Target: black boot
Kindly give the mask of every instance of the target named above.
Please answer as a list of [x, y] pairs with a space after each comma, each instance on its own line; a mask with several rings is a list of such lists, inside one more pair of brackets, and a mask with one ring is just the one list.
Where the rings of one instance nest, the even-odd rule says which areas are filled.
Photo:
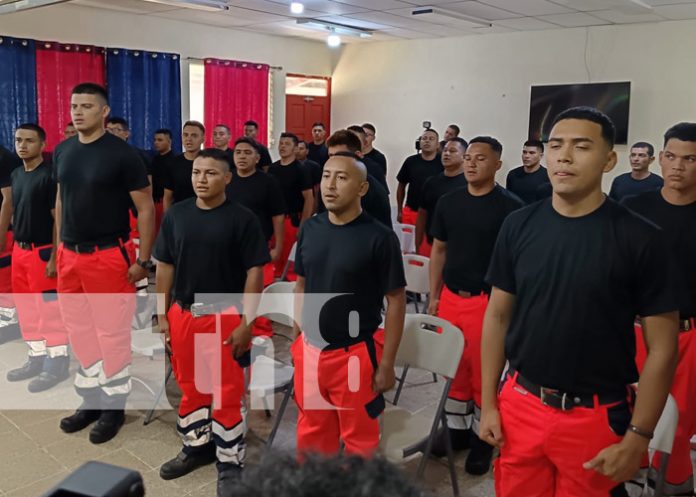
[[482, 475], [487, 473], [490, 468], [493, 451], [493, 447], [479, 438], [479, 437], [472, 432], [471, 437], [471, 450], [467, 457], [465, 464], [465, 468], [466, 472], [472, 475]]
[[227, 463], [222, 463], [218, 462], [217, 465], [218, 472], [217, 487], [217, 497], [232, 497], [233, 493], [234, 487], [241, 477], [242, 468], [239, 466]]
[[[454, 452], [464, 450], [470, 448], [471, 430], [469, 429], [462, 430], [449, 428], [448, 431], [451, 445]], [[447, 454], [446, 447], [445, 430], [441, 428], [436, 435], [431, 451], [431, 454], [436, 457], [445, 457]]]
[[45, 356], [37, 356], [35, 357], [29, 356], [26, 363], [20, 367], [9, 371], [7, 374], [7, 380], [11, 382], [15, 382], [37, 377], [42, 371], [44, 366]]
[[213, 463], [216, 459], [216, 449], [214, 443], [210, 443], [205, 446], [197, 450], [183, 450], [174, 458], [162, 465], [160, 469], [160, 477], [165, 480], [172, 480], [183, 476], [191, 472], [200, 467]]
[[61, 430], [66, 433], [73, 433], [82, 430], [100, 418], [101, 410], [92, 410], [81, 408], [79, 408], [73, 415], [61, 419], [60, 424]]
[[54, 358], [49, 357], [44, 361], [43, 370], [38, 377], [34, 379], [29, 383], [28, 388], [29, 392], [35, 393], [47, 390], [69, 378], [69, 356], [59, 356]]
[[89, 439], [94, 444], [100, 444], [108, 441], [115, 437], [124, 423], [125, 419], [125, 415], [124, 410], [103, 410], [96, 424], [95, 424], [90, 432]]

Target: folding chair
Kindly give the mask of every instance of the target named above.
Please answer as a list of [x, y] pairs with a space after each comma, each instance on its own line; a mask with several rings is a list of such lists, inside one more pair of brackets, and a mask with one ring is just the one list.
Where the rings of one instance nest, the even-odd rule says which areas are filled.
[[661, 456], [660, 465], [655, 482], [654, 497], [664, 497], [665, 478], [670, 456], [672, 449], [678, 422], [679, 416], [678, 408], [675, 400], [670, 393], [667, 399], [665, 406], [657, 425], [654, 431], [654, 435], [649, 444], [649, 450], [653, 452], [652, 457], [654, 457], [654, 453], [660, 452]]
[[397, 365], [409, 364], [421, 369], [427, 370], [442, 376], [446, 379], [435, 414], [431, 417], [421, 413], [414, 414], [395, 406], [387, 408], [382, 417], [382, 434], [380, 444], [381, 452], [389, 459], [394, 462], [404, 461], [419, 453], [423, 454], [415, 477], [421, 479], [440, 424], [445, 433], [447, 456], [454, 497], [460, 496], [454, 463], [452, 447], [449, 441], [448, 430], [444, 406], [464, 348], [464, 339], [460, 330], [450, 323], [440, 318], [423, 314], [407, 314], [404, 327], [404, 331], [396, 359]]
[[282, 273], [278, 281], [285, 281], [287, 277], [289, 270], [291, 262], [294, 264], [296, 253], [297, 242], [295, 242], [292, 247]]
[[402, 253], [416, 253], [415, 240], [415, 225], [396, 223], [393, 226], [393, 228], [396, 233], [401, 245]]

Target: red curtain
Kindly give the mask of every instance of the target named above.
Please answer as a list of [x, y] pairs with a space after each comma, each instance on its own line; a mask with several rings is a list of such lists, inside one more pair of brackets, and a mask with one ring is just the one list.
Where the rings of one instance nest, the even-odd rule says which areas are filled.
[[53, 42], [36, 42], [37, 89], [38, 115], [39, 124], [46, 130], [47, 138], [47, 150], [52, 150], [63, 138], [63, 131], [70, 119], [70, 100], [72, 88], [79, 83], [90, 82], [105, 85], [105, 50], [101, 47], [57, 43]]
[[204, 85], [204, 116], [206, 131], [206, 146], [212, 146], [212, 129], [217, 124], [226, 124], [230, 128], [233, 140], [242, 135], [244, 121], [255, 120], [259, 126], [257, 140], [267, 146], [268, 117], [269, 65], [214, 59], [205, 59]]

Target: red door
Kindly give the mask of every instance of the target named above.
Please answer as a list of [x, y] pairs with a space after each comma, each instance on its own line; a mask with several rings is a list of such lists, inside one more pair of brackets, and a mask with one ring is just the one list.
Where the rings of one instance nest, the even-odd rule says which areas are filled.
[[300, 140], [311, 141], [312, 137], [311, 132], [312, 124], [316, 122], [323, 122], [327, 130], [327, 137], [330, 133], [330, 79], [329, 81], [327, 96], [318, 96], [286, 95], [286, 125], [285, 130], [298, 136]]

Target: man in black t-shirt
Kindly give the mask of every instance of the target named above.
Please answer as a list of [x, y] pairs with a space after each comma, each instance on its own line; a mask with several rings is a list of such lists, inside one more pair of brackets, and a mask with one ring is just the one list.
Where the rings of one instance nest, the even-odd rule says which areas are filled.
[[[282, 250], [279, 257], [274, 261], [276, 278], [281, 277], [289, 257], [292, 247], [295, 242], [300, 224], [311, 216], [314, 211], [314, 200], [311, 175], [309, 170], [302, 165], [296, 158], [296, 148], [299, 140], [295, 134], [285, 132], [280, 134], [279, 147], [280, 160], [272, 164], [267, 173], [275, 178], [283, 191], [287, 212], [284, 224], [284, 236]], [[295, 273], [290, 267], [286, 275], [291, 281], [295, 279]]]
[[17, 168], [22, 166], [22, 161], [14, 154], [0, 145], [0, 197], [2, 201], [0, 209], [0, 344], [19, 337], [19, 327], [17, 323], [15, 306], [12, 296], [11, 265], [11, 257], [13, 245], [13, 239], [11, 227], [12, 209], [11, 174]]
[[[398, 185], [397, 192], [397, 221], [401, 223], [415, 225], [417, 220], [417, 216], [421, 191], [422, 186], [428, 178], [442, 172], [443, 169], [439, 152], [439, 134], [433, 129], [426, 129], [422, 134], [419, 140], [420, 146], [420, 153], [408, 157], [404, 162], [397, 176]], [[405, 191], [408, 186], [408, 193]]]
[[[259, 156], [255, 140], [243, 137], [236, 140], [233, 151], [234, 155], [235, 170], [231, 182], [227, 185], [226, 192], [227, 198], [246, 207], [256, 215], [262, 228], [266, 242], [270, 245], [273, 239], [273, 244], [270, 254], [272, 260], [263, 267], [263, 287], [273, 284], [275, 268], [273, 263], [280, 257], [284, 243], [284, 223], [286, 208], [283, 193], [274, 176], [258, 171], [257, 167]], [[253, 331], [255, 335], [265, 335], [269, 336], [273, 334], [271, 322], [265, 318], [261, 317], [256, 320]]]
[[299, 162], [309, 169], [312, 179], [313, 187], [315, 191], [315, 197], [319, 195], [319, 185], [321, 180], [322, 170], [322, 166], [308, 158], [308, 145], [306, 141], [300, 140], [298, 142], [296, 153], [296, 157]]
[[[484, 280], [499, 230], [508, 214], [524, 205], [516, 196], [496, 184], [495, 177], [501, 166], [502, 145], [493, 137], [477, 137], [472, 139], [466, 151], [464, 171], [467, 186], [441, 196], [434, 211], [430, 234], [434, 240], [430, 263], [430, 302], [428, 312], [447, 320], [462, 330], [465, 337], [466, 346], [445, 407], [452, 446], [457, 451], [472, 445], [464, 467], [469, 474], [479, 475], [488, 472], [492, 455], [492, 447], [478, 438], [481, 402], [481, 370], [480, 355], [481, 331], [490, 289]], [[445, 432], [441, 432], [441, 436], [434, 448], [436, 456], [446, 455]], [[446, 156], [457, 142], [451, 139], [444, 150]]]
[[258, 123], [250, 119], [249, 121], [245, 122], [243, 131], [245, 137], [253, 139], [256, 143], [260, 157], [259, 163], [257, 167], [265, 172], [266, 172], [272, 163], [273, 162], [267, 147], [260, 142], [257, 137], [258, 133]]
[[630, 196], [639, 194], [643, 192], [656, 191], [662, 187], [664, 182], [660, 176], [650, 172], [649, 167], [655, 161], [654, 152], [654, 148], [652, 144], [645, 142], [638, 142], [633, 144], [630, 150], [630, 156], [631, 172], [620, 175], [613, 180], [609, 195], [613, 199], [619, 202]]
[[450, 139], [444, 146], [441, 157], [444, 171], [427, 179], [422, 188], [415, 231], [415, 245], [419, 254], [430, 258], [433, 241], [431, 233], [432, 222], [438, 200], [447, 193], [459, 188], [466, 187], [467, 183], [464, 172], [466, 150], [468, 145], [464, 139], [458, 137]]
[[542, 142], [538, 140], [528, 140], [523, 144], [522, 157], [523, 165], [512, 170], [507, 174], [506, 185], [507, 189], [519, 197], [527, 204], [537, 201], [540, 189], [549, 184], [549, 180], [547, 170], [540, 164], [544, 154], [544, 146]]
[[346, 128], [350, 131], [354, 132], [361, 142], [361, 149], [360, 153], [361, 161], [365, 166], [369, 175], [373, 176], [384, 188], [389, 194], [389, 189], [387, 183], [384, 169], [376, 162], [366, 156], [365, 151], [367, 148], [366, 134], [362, 126], [353, 125]]
[[[193, 162], [192, 181], [196, 197], [179, 202], [165, 215], [154, 253], [157, 263], [157, 293], [164, 296], [166, 314], [159, 314], [159, 326], [171, 351], [172, 365], [182, 396], [178, 411], [177, 429], [182, 439], [183, 449], [175, 458], [163, 464], [159, 476], [167, 480], [181, 477], [199, 467], [217, 460], [219, 496], [230, 496], [230, 487], [238, 478], [245, 459], [245, 424], [241, 410], [245, 387], [243, 370], [239, 361], [249, 352], [251, 325], [246, 316], [256, 314], [249, 295], [262, 292], [262, 266], [269, 261], [267, 244], [256, 216], [246, 208], [226, 198], [225, 189], [232, 177], [225, 153], [216, 149], [204, 149]], [[211, 365], [201, 372], [201, 364]], [[200, 385], [206, 385], [205, 391], [199, 391]]]
[[184, 149], [184, 153], [176, 156], [172, 160], [169, 168], [164, 176], [164, 182], [163, 211], [166, 212], [173, 204], [195, 196], [191, 181], [191, 173], [194, 159], [196, 158], [205, 140], [205, 127], [199, 121], [187, 121], [182, 128], [182, 141]]
[[231, 138], [231, 133], [229, 127], [224, 124], [216, 124], [213, 130], [213, 144], [215, 148], [224, 152], [230, 165], [230, 169], [234, 169], [233, 150], [229, 146]]
[[[75, 388], [84, 401], [74, 415], [61, 419], [60, 426], [65, 433], [79, 431], [98, 420], [90, 433], [90, 441], [102, 444], [117, 434], [124, 421], [124, 407], [131, 385], [129, 372], [131, 324], [135, 307], [135, 282], [145, 278], [151, 265], [150, 259], [154, 230], [154, 206], [146, 169], [137, 152], [118, 137], [105, 132], [103, 123], [109, 112], [108, 99], [105, 89], [93, 83], [82, 83], [73, 89], [71, 99], [71, 115], [79, 136], [60, 143], [54, 151], [54, 176], [58, 184], [55, 212], [60, 244], [57, 257], [59, 303], [64, 324], [68, 332], [73, 351], [80, 364], [75, 380]], [[129, 212], [132, 204], [137, 209], [140, 238], [140, 255], [136, 258], [134, 243], [129, 238]]]
[[172, 133], [170, 129], [162, 128], [155, 131], [153, 142], [153, 147], [156, 153], [155, 157], [152, 160], [152, 178], [153, 200], [155, 204], [155, 233], [158, 233], [163, 214], [164, 179], [167, 173], [173, 167], [173, 161], [176, 156], [172, 150]]
[[[594, 108], [578, 107], [563, 111], [553, 122], [547, 149], [549, 177], [553, 185], [553, 197], [508, 215], [500, 231], [486, 279], [493, 288], [484, 321], [482, 343], [482, 413], [480, 438], [501, 449], [496, 465], [496, 487], [499, 497], [538, 495], [605, 497], [617, 483], [631, 478], [639, 467], [668, 395], [677, 358], [678, 308], [673, 261], [665, 258], [666, 248], [658, 228], [601, 193], [602, 176], [616, 165], [616, 154], [613, 150], [615, 127], [609, 118]], [[634, 316], [642, 316], [645, 339], [649, 352], [633, 407], [634, 390], [629, 386], [639, 380], [635, 359]], [[510, 368], [500, 382], [506, 358]]]
[[[679, 361], [671, 391], [679, 409], [679, 420], [665, 480], [664, 496], [690, 495], [694, 488], [693, 468], [690, 453], [690, 440], [696, 433], [696, 342], [693, 334], [696, 329], [696, 236], [696, 123], [680, 123], [669, 129], [664, 136], [664, 149], [660, 154], [660, 164], [665, 183], [661, 189], [625, 198], [624, 205], [659, 226], [670, 251], [670, 255], [679, 265], [680, 270], [678, 279], [680, 324], [679, 343]], [[646, 351], [644, 347], [640, 347], [642, 330], [636, 326], [638, 350], [636, 356], [639, 370], [643, 369]], [[660, 465], [660, 457], [654, 457], [648, 476], [648, 485], [653, 488]]]
[[312, 126], [312, 130], [311, 130], [313, 141], [308, 144], [308, 155], [309, 159], [319, 164], [323, 167], [329, 156], [327, 147], [325, 143], [327, 132], [325, 125], [321, 122], [315, 122]]
[[365, 135], [365, 142], [364, 157], [368, 158], [379, 164], [385, 177], [387, 173], [387, 161], [385, 155], [373, 146], [376, 135], [376, 129], [374, 125], [370, 123], [365, 123], [362, 125]]
[[[313, 217], [304, 224], [298, 237], [295, 268], [298, 276], [295, 292], [298, 296], [296, 318], [300, 317], [298, 331], [303, 331], [291, 348], [295, 369], [295, 395], [299, 410], [297, 433], [297, 449], [299, 455], [316, 452], [326, 455], [336, 455], [343, 441], [345, 453], [368, 457], [373, 455], [379, 444], [379, 415], [384, 407], [383, 393], [394, 386], [394, 361], [401, 337], [405, 313], [405, 276], [399, 242], [394, 232], [361, 210], [360, 199], [368, 189], [366, 169], [350, 153], [329, 158], [324, 167], [321, 186], [323, 201], [329, 211]], [[382, 303], [386, 296], [387, 304], [384, 333], [376, 333], [380, 324]], [[339, 295], [323, 303], [321, 294]], [[359, 367], [348, 368], [351, 363]]]
[[35, 124], [27, 123], [19, 126], [15, 132], [15, 145], [17, 153], [23, 162], [23, 166], [12, 171], [13, 224], [15, 242], [12, 257], [12, 288], [23, 338], [29, 347], [27, 363], [6, 373], [8, 381], [18, 381], [33, 378], [28, 387], [29, 392], [38, 392], [46, 390], [69, 377], [68, 336], [62, 321], [56, 297], [56, 242], [54, 226], [54, 213], [56, 193], [56, 184], [49, 165], [43, 161], [42, 152], [45, 145], [46, 132]]
[[451, 139], [459, 137], [460, 131], [461, 131], [459, 126], [455, 124], [450, 124], [445, 130], [444, 135], [444, 139], [439, 143], [440, 154], [443, 151], [445, 146]]

